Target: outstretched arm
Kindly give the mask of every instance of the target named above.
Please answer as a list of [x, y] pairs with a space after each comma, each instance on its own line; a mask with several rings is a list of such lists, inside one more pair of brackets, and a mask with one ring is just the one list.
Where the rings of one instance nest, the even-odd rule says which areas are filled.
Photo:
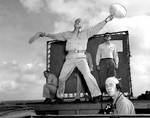
[[107, 22], [111, 21], [113, 19], [113, 15], [109, 15], [106, 19], [100, 22], [94, 26], [88, 29], [87, 28], [87, 33], [88, 37], [90, 37], [96, 34], [105, 26]]
[[41, 37], [48, 37], [52, 39], [50, 40], [56, 40], [65, 41], [66, 40], [65, 35], [65, 33], [49, 34], [47, 34], [43, 32], [39, 32], [37, 33], [32, 37], [30, 38], [29, 43], [29, 44], [33, 43], [33, 42]]

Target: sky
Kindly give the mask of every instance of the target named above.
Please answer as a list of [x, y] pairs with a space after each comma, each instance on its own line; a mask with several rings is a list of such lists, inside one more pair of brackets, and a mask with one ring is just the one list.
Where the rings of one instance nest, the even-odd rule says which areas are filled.
[[46, 44], [47, 38], [42, 38], [38, 40], [32, 44], [28, 44], [29, 37], [30, 39], [35, 33], [40, 31], [49, 33], [53, 33], [60, 32], [68, 30], [73, 30], [73, 23], [75, 19], [81, 17], [84, 22], [84, 28], [91, 26], [105, 19], [109, 14], [109, 8], [111, 4], [115, 3], [119, 3], [125, 6], [127, 10], [127, 14], [125, 18], [119, 19], [115, 18], [104, 27], [99, 33], [100, 34], [107, 32], [129, 31], [129, 35], [131, 54], [130, 62], [131, 66], [131, 74], [133, 94], [135, 97], [143, 93], [147, 90], [150, 90], [150, 62], [149, 64], [150, 56], [150, 39], [149, 35], [150, 19], [150, 0], [0, 0], [0, 101], [9, 100], [26, 100], [43, 99], [42, 95], [43, 87], [44, 82], [45, 84], [45, 79], [43, 75], [43, 71], [46, 67]]

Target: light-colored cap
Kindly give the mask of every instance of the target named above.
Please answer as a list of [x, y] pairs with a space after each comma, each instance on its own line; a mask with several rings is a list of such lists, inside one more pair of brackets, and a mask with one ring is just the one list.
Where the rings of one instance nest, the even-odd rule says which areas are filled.
[[110, 77], [106, 79], [105, 83], [112, 83], [119, 84], [119, 80], [115, 77]]

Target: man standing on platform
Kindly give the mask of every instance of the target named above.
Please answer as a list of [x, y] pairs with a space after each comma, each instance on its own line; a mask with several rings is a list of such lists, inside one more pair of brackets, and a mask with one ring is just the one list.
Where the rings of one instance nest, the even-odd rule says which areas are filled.
[[[90, 69], [88, 65], [85, 52], [87, 48], [88, 39], [92, 36], [97, 33], [105, 26], [107, 22], [111, 21], [113, 19], [113, 15], [110, 15], [104, 20], [100, 22], [94, 26], [88, 29], [82, 30], [82, 23], [80, 18], [76, 19], [74, 23], [74, 30], [72, 31], [68, 31], [60, 33], [54, 34], [48, 34], [40, 32], [35, 35], [38, 37], [48, 37], [52, 39], [53, 40], [67, 41], [66, 44], [66, 50], [68, 53], [66, 57], [66, 59], [63, 65], [61, 72], [60, 72], [58, 89], [57, 92], [57, 99], [58, 97], [61, 101], [63, 98], [63, 97], [65, 89], [65, 83], [68, 78], [73, 71], [75, 67], [77, 67], [81, 73], [82, 73], [88, 87], [91, 95], [94, 101], [98, 99], [101, 94], [101, 92], [98, 85], [96, 80], [92, 74], [91, 75]], [[38, 38], [31, 38], [29, 41], [30, 44]]]
[[106, 78], [114, 76], [116, 76], [116, 70], [118, 67], [119, 60], [115, 45], [110, 42], [111, 38], [111, 34], [109, 33], [105, 33], [104, 36], [104, 43], [100, 44], [98, 47], [96, 57], [96, 64], [97, 68], [99, 71], [98, 75], [99, 74], [100, 83], [99, 87], [100, 86], [102, 92], [106, 92], [105, 88], [105, 84], [104, 83], [106, 79]]

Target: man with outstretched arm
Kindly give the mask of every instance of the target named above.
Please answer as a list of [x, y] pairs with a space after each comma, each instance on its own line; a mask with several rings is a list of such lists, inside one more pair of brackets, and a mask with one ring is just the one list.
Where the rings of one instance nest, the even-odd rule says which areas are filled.
[[[104, 20], [100, 22], [94, 26], [87, 29], [82, 30], [82, 23], [80, 18], [76, 19], [74, 23], [74, 30], [72, 31], [68, 31], [60, 33], [53, 34], [49, 34], [40, 32], [35, 35], [38, 37], [48, 37], [52, 40], [66, 41], [66, 51], [68, 51], [68, 54], [66, 55], [66, 59], [64, 63], [61, 71], [59, 77], [59, 81], [57, 93], [57, 97], [60, 99], [63, 99], [63, 95], [65, 90], [65, 83], [68, 78], [73, 71], [75, 67], [77, 67], [81, 73], [82, 73], [90, 92], [92, 97], [94, 101], [99, 98], [99, 97], [101, 94], [101, 92], [99, 88], [96, 80], [92, 74], [91, 75], [90, 69], [88, 65], [85, 52], [87, 48], [88, 39], [92, 36], [99, 32], [106, 24], [108, 22], [112, 20], [114, 16], [110, 15]], [[29, 44], [30, 43], [34, 42], [37, 38], [32, 38], [29, 40]]]

